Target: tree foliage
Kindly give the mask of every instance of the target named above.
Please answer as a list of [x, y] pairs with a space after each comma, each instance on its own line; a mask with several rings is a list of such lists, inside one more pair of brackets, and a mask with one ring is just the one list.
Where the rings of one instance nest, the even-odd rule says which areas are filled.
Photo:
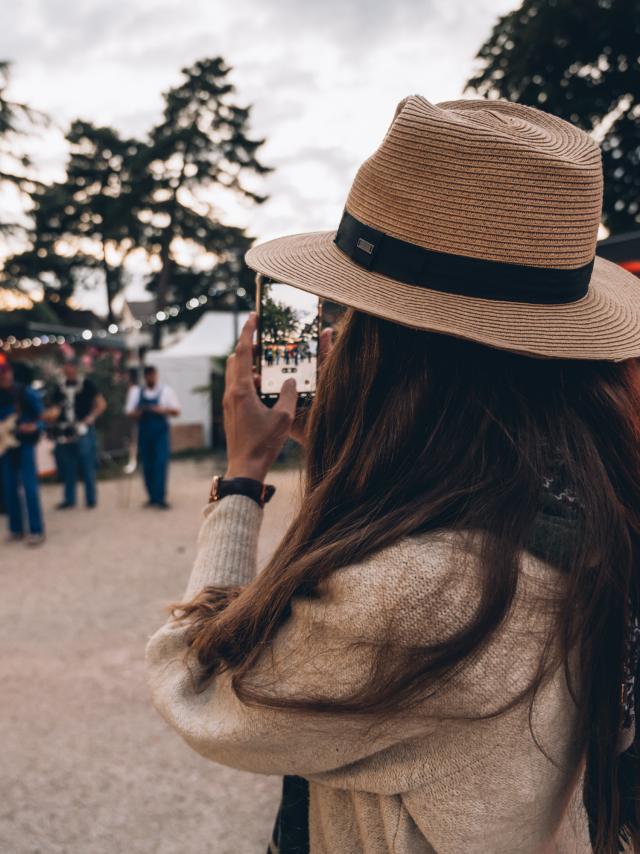
[[135, 140], [123, 138], [110, 127], [98, 127], [86, 121], [76, 120], [66, 136], [70, 152], [64, 181], [37, 188], [31, 194], [33, 223], [31, 248], [7, 261], [6, 272], [16, 279], [25, 278], [37, 280], [45, 289], [45, 297], [54, 297], [54, 301], [68, 302], [78, 287], [79, 278], [86, 283], [99, 282], [104, 286], [109, 322], [113, 320], [113, 300], [122, 289], [124, 282], [124, 260], [138, 243], [140, 230], [132, 190], [132, 179], [140, 146]]
[[[251, 179], [271, 171], [258, 160], [257, 153], [264, 140], [251, 138], [248, 129], [250, 107], [238, 106], [229, 76], [231, 70], [220, 57], [200, 61], [182, 71], [182, 82], [165, 92], [163, 116], [145, 140], [122, 137], [116, 130], [79, 119], [73, 122], [67, 134], [69, 156], [63, 181], [29, 188], [33, 223], [30, 248], [6, 260], [3, 277], [11, 282], [38, 281], [49, 300], [66, 306], [80, 288], [104, 287], [110, 322], [113, 318], [113, 302], [126, 283], [125, 261], [136, 248], [144, 252], [153, 271], [147, 277], [147, 287], [156, 294], [158, 307], [204, 295], [231, 307], [246, 308], [253, 278], [242, 259], [252, 240], [243, 229], [223, 222], [219, 209], [229, 193], [254, 205], [266, 200], [251, 184]], [[158, 345], [161, 324], [154, 326]], [[191, 321], [198, 317], [197, 311], [189, 313]]]
[[[228, 285], [241, 285], [246, 277], [242, 257], [252, 241], [243, 230], [223, 223], [213, 201], [215, 193], [231, 192], [260, 205], [265, 199], [247, 183], [247, 176], [265, 174], [270, 170], [259, 162], [257, 153], [264, 140], [250, 138], [248, 131], [250, 108], [238, 106], [234, 101], [235, 90], [229, 79], [230, 69], [220, 56], [200, 61], [182, 71], [183, 82], [164, 93], [165, 106], [161, 121], [153, 129], [145, 152], [146, 168], [140, 172], [137, 189], [140, 200], [140, 215], [144, 224], [143, 243], [148, 254], [158, 260], [159, 274], [151, 281], [160, 305], [186, 294], [178, 285], [189, 280], [189, 293], [196, 295], [215, 287], [217, 281], [225, 280]], [[215, 260], [209, 271], [187, 279], [179, 273], [176, 251], [180, 243], [192, 250], [212, 256]]]
[[640, 0], [525, 0], [518, 9], [500, 18], [478, 54], [481, 67], [466, 85], [484, 96], [505, 98], [541, 108], [568, 120], [589, 132], [604, 133], [602, 142], [605, 189], [603, 221], [612, 232], [631, 230], [640, 226]]
[[[34, 188], [35, 184], [31, 171], [33, 165], [28, 154], [19, 152], [17, 142], [18, 138], [36, 125], [43, 125], [47, 121], [44, 115], [32, 109], [25, 104], [11, 99], [8, 93], [10, 81], [10, 62], [0, 60], [0, 188], [9, 185], [15, 187], [23, 194], [28, 193]], [[20, 230], [20, 225], [14, 221], [0, 220], [0, 234], [10, 234]]]
[[271, 296], [266, 295], [262, 303], [261, 320], [261, 328], [264, 339], [275, 343], [283, 342], [297, 331], [298, 320], [294, 309], [289, 305], [276, 301]]

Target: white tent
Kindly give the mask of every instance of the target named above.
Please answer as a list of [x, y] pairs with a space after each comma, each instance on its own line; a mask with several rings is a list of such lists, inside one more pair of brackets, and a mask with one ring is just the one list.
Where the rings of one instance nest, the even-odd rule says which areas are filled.
[[[164, 350], [150, 350], [145, 357], [145, 364], [157, 367], [159, 374], [159, 383], [171, 386], [177, 394], [181, 405], [181, 414], [174, 422], [179, 425], [202, 425], [205, 443], [209, 443], [211, 428], [211, 407], [209, 395], [195, 390], [209, 385], [212, 372], [217, 370], [211, 360], [216, 357], [227, 357], [235, 343], [235, 320], [233, 312], [210, 311], [202, 316], [190, 331], [177, 343]], [[237, 329], [241, 329], [248, 315], [244, 311], [237, 316]]]

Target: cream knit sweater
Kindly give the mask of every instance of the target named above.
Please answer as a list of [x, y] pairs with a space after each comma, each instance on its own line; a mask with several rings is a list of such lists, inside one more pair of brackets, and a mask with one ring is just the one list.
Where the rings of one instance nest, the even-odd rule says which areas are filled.
[[[580, 854], [591, 851], [578, 795], [579, 761], [572, 739], [573, 705], [561, 670], [548, 682], [534, 705], [533, 730], [546, 755], [536, 746], [529, 730], [528, 703], [493, 719], [465, 720], [498, 708], [528, 682], [536, 666], [553, 595], [560, 580], [551, 568], [525, 554], [517, 597], [506, 625], [481, 656], [422, 704], [417, 714], [398, 714], [384, 726], [371, 727], [371, 720], [352, 715], [323, 715], [248, 707], [235, 696], [227, 673], [215, 678], [203, 693], [194, 693], [185, 661], [184, 630], [169, 621], [150, 640], [147, 651], [148, 675], [155, 707], [195, 750], [215, 762], [258, 773], [302, 776], [310, 780], [310, 854], [537, 854], [549, 852]], [[472, 612], [477, 601], [479, 564], [469, 539], [451, 533], [414, 536], [385, 549], [363, 562], [337, 570], [321, 587], [318, 599], [295, 599], [291, 615], [257, 665], [251, 682], [280, 696], [340, 697], [367, 679], [373, 642], [386, 637], [401, 646], [435, 641], [453, 633]], [[256, 572], [257, 541], [263, 511], [246, 496], [230, 496], [206, 509], [187, 598], [208, 585], [249, 585]]]

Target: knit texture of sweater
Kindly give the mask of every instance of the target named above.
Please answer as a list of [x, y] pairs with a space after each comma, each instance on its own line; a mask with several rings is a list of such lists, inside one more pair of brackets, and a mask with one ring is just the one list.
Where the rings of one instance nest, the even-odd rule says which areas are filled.
[[[309, 833], [311, 854], [584, 854], [591, 850], [580, 798], [580, 760], [574, 738], [575, 708], [567, 686], [563, 667], [557, 667], [537, 694], [533, 707], [526, 701], [497, 716], [487, 717], [518, 695], [534, 678], [556, 609], [561, 575], [539, 559], [524, 553], [515, 601], [504, 624], [481, 653], [410, 711], [400, 710], [381, 724], [364, 715], [313, 713], [243, 705], [232, 688], [230, 671], [214, 677], [203, 691], [196, 692], [186, 656], [185, 627], [170, 620], [151, 638], [147, 650], [148, 677], [156, 709], [193, 749], [212, 761], [257, 773], [300, 776], [309, 781]], [[275, 696], [332, 700], [344, 698], [368, 681], [376, 650], [382, 640], [402, 650], [447, 639], [468, 622], [479, 602], [481, 565], [471, 537], [447, 531], [405, 538], [357, 564], [338, 569], [320, 584], [317, 597], [293, 599], [291, 614], [265, 650], [250, 675], [249, 684]], [[206, 508], [196, 559], [185, 596], [188, 600], [206, 586], [249, 585], [257, 572], [257, 542], [263, 511], [247, 496], [230, 496]]]

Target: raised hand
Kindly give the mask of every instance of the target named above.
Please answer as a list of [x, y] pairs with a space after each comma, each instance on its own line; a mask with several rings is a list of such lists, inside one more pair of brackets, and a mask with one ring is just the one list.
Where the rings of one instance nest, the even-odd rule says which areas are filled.
[[227, 360], [223, 401], [225, 431], [227, 444], [228, 466], [225, 477], [247, 477], [262, 481], [278, 455], [289, 434], [295, 415], [297, 396], [295, 379], [290, 378], [283, 384], [278, 401], [272, 408], [265, 406], [260, 399], [256, 390], [253, 372], [253, 337], [257, 322], [256, 314], [252, 312], [244, 325], [234, 352]]

